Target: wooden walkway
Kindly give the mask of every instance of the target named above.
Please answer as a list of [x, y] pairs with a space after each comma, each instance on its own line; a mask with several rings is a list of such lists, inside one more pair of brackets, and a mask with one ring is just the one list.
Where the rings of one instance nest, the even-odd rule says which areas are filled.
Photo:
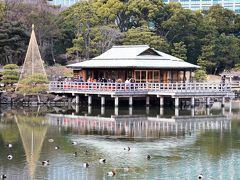
[[[82, 94], [89, 97], [89, 104], [91, 104], [91, 95], [98, 95], [99, 97], [110, 96], [115, 98], [115, 105], [118, 106], [118, 98], [123, 97], [129, 97], [129, 105], [132, 105], [132, 97], [144, 97], [148, 98], [151, 96], [156, 96], [160, 98], [160, 105], [163, 105], [163, 98], [167, 96], [175, 99], [175, 106], [179, 106], [179, 98], [188, 98], [192, 99], [192, 104], [194, 102], [194, 98], [207, 98], [206, 102], [211, 100], [209, 98], [219, 97], [223, 99], [227, 97], [233, 98], [235, 96], [231, 88], [231, 84], [207, 83], [100, 83], [90, 82], [92, 83], [84, 82], [75, 82], [55, 81], [51, 81], [49, 85], [49, 92], [59, 94], [71, 94], [76, 97]], [[105, 99], [103, 98], [100, 100], [102, 101], [101, 105], [105, 105]], [[146, 101], [150, 101], [147, 98]]]

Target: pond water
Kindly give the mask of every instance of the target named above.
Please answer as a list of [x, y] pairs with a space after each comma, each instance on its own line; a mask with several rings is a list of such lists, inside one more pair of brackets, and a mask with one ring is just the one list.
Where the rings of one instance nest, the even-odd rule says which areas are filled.
[[[108, 179], [197, 179], [201, 173], [205, 179], [240, 179], [240, 129], [239, 102], [235, 101], [231, 105], [226, 104], [225, 109], [215, 105], [207, 109], [203, 106], [199, 106], [194, 109], [188, 107], [176, 109], [153, 107], [136, 107], [130, 108], [120, 107], [116, 110], [112, 107], [103, 108], [99, 107], [53, 107], [19, 108], [1, 107], [0, 132], [0, 174], [6, 174], [8, 179], [16, 180], [39, 179], [59, 180]], [[106, 175], [110, 170], [116, 173], [113, 178]], [[105, 164], [99, 163], [99, 158], [107, 159]], [[49, 160], [49, 165], [43, 166], [42, 161]], [[9, 154], [13, 156], [12, 160], [7, 159]], [[85, 162], [89, 164], [88, 168], [83, 167]], [[6, 147], [10, 142], [13, 148]], [[148, 154], [151, 158], [147, 159]]]

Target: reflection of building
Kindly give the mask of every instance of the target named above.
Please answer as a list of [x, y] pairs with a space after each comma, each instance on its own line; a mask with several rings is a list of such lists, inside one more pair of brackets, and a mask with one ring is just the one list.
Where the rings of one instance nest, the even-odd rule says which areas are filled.
[[147, 82], [152, 83], [164, 82], [162, 83], [172, 82], [189, 81], [192, 75], [191, 72], [199, 67], [198, 66], [191, 64], [180, 59], [165, 53], [156, 50], [146, 45], [128, 45], [124, 46], [114, 46], [109, 50], [102, 54], [90, 60], [85, 61], [69, 65], [67, 66], [73, 68], [75, 76], [76, 75], [82, 76], [85, 82], [90, 78], [94, 81], [96, 81], [100, 78], [103, 78], [113, 80], [118, 80], [124, 81], [128, 78], [132, 78], [136, 81], [134, 82], [145, 83]]
[[108, 117], [88, 116], [60, 115], [61, 114], [48, 114], [48, 119], [50, 124], [63, 127], [69, 127], [77, 130], [78, 133], [84, 134], [90, 132], [103, 133], [117, 135], [123, 135], [136, 138], [137, 137], [145, 138], [149, 137], [153, 138], [157, 138], [163, 135], [176, 134], [181, 134], [187, 131], [191, 131], [203, 129], [220, 129], [222, 130], [231, 128], [231, 121], [225, 116], [218, 116], [214, 115], [210, 116], [180, 116], [172, 118], [163, 118], [142, 116], [115, 116], [107, 118]]
[[162, 1], [166, 3], [173, 2], [177, 2], [181, 3], [182, 7], [187, 9], [196, 10], [208, 10], [210, 6], [216, 5], [218, 4], [222, 6], [227, 9], [234, 11], [237, 13], [240, 13], [240, 1], [238, 0], [193, 0], [164, 0]]

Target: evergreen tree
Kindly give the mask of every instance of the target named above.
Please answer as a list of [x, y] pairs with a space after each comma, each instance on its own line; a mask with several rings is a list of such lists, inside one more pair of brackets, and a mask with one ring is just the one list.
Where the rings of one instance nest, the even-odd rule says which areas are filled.
[[180, 42], [178, 43], [173, 43], [173, 47], [174, 46], [172, 50], [171, 49], [171, 54], [174, 56], [184, 60], [185, 62], [187, 59], [187, 53], [186, 44], [185, 46], [184, 42]]
[[15, 64], [8, 64], [3, 67], [4, 71], [2, 74], [3, 75], [2, 79], [3, 78], [1, 82], [2, 82], [8, 85], [13, 85], [13, 84], [18, 82], [19, 77], [19, 73], [18, 69], [19, 67]]

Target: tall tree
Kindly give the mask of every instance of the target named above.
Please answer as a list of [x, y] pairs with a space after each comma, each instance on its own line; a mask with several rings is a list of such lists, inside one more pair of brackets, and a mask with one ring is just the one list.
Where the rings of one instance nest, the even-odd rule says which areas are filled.
[[174, 46], [172, 50], [171, 48], [171, 51], [172, 55], [177, 57], [186, 61], [187, 59], [187, 54], [186, 56], [187, 52], [186, 45], [185, 46], [184, 42], [180, 42], [178, 43], [174, 43], [173, 46]]
[[17, 64], [19, 65], [23, 63], [27, 47], [28, 39], [29, 41], [29, 36], [26, 30], [20, 22], [12, 22], [0, 21], [0, 64], [4, 65], [7, 64]]
[[149, 45], [153, 48], [167, 53], [169, 50], [169, 45], [164, 38], [161, 37], [150, 31], [145, 28], [141, 27], [143, 28], [129, 29], [126, 33], [125, 31], [124, 36], [122, 40], [122, 44], [127, 45], [145, 45], [143, 44]]

